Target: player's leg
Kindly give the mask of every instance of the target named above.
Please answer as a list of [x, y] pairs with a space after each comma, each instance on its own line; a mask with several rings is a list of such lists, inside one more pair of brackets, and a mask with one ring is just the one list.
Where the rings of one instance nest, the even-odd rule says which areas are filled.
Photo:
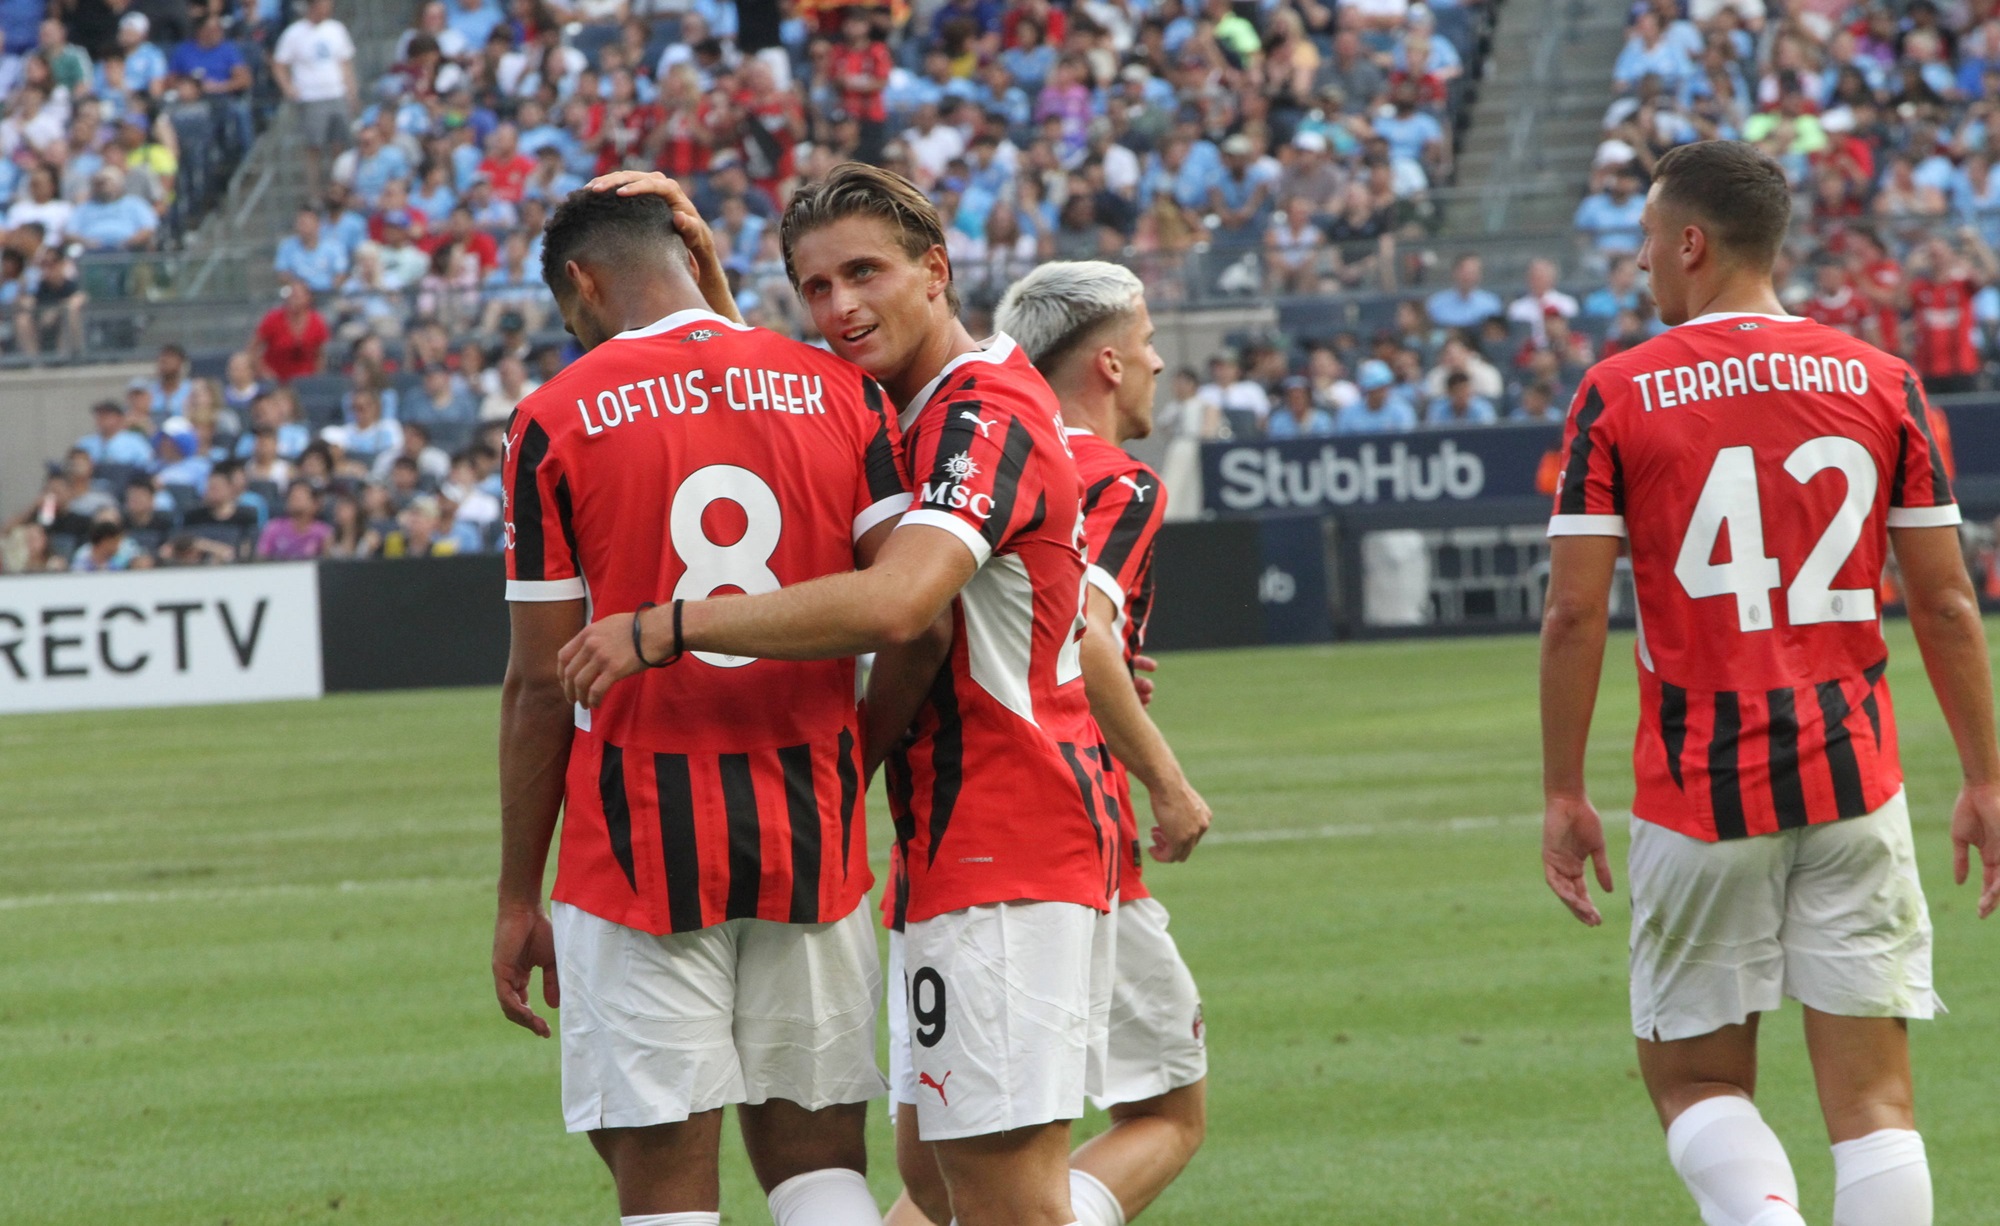
[[1205, 1138], [1205, 1037], [1198, 989], [1168, 930], [1168, 912], [1156, 899], [1144, 898], [1120, 902], [1115, 912], [1115, 974], [1108, 1010], [1104, 1090], [1092, 1100], [1110, 1113], [1113, 1126], [1078, 1149], [1072, 1157], [1072, 1205], [1083, 1226], [1121, 1226], [1149, 1206], [1183, 1170]]
[[[918, 1114], [914, 1102], [895, 1102], [895, 1137], [897, 1168], [904, 1185], [903, 1192], [885, 1217], [885, 1226], [942, 1226], [950, 1221], [950, 1196], [932, 1144], [920, 1140]], [[892, 1102], [897, 1092], [892, 1078]]]
[[1107, 1010], [1114, 939], [1101, 912], [1070, 903], [1030, 902], [976, 906], [907, 924], [904, 940], [909, 977], [909, 1023], [919, 1134], [930, 1146], [949, 1190], [950, 1208], [960, 1226], [1069, 1226], [1071, 1222], [1068, 1172], [1069, 1121], [1081, 1116], [1093, 1074], [1092, 1037], [1103, 1025], [1099, 999]]
[[1075, 1220], [1068, 1193], [1070, 1121], [1061, 1120], [988, 1134], [938, 1141], [933, 1149], [950, 1191], [953, 1220], [959, 1226], [1072, 1226]]
[[1782, 1145], [1755, 1107], [1757, 1018], [1782, 1003], [1784, 951], [1779, 939], [1793, 845], [1787, 835], [1709, 844], [1634, 818], [1629, 863], [1633, 917], [1631, 964], [1632, 1017], [1642, 1075], [1666, 1133], [1670, 1160], [1699, 1207], [1707, 1226], [1799, 1226], [1796, 1180]]
[[752, 1166], [766, 1192], [776, 1226], [878, 1226], [882, 1218], [866, 1183], [865, 1104], [882, 1093], [885, 1084], [875, 1064], [874, 1023], [881, 982], [873, 931], [865, 908], [858, 908], [839, 921], [812, 925], [745, 920], [736, 971], [737, 999], [734, 1035], [746, 1090], [738, 1118]]
[[590, 1141], [613, 1175], [622, 1223], [655, 1226], [654, 1215], [667, 1215], [672, 1226], [708, 1226], [719, 1221], [720, 1195], [718, 1167], [722, 1112], [718, 1107], [679, 1122], [646, 1127], [601, 1129], [590, 1132]]
[[648, 935], [557, 902], [552, 909], [557, 961], [566, 987], [560, 1023], [563, 1105], [568, 1129], [587, 1132], [614, 1177], [622, 1216], [652, 1226], [655, 1215], [670, 1215], [669, 1226], [710, 1226], [719, 1220], [718, 1160], [721, 1107], [742, 1098], [742, 1079], [731, 1031], [735, 930], [728, 925], [668, 936]]
[[1931, 1219], [1931, 1185], [1923, 1140], [1916, 1131], [1906, 1018], [1931, 1018], [1939, 1006], [1931, 987], [1931, 927], [1916, 868], [1905, 797], [1900, 793], [1874, 813], [1799, 832], [1800, 856], [1788, 902], [1786, 930], [1787, 990], [1805, 1005], [1805, 1031], [1835, 1162], [1835, 1226], [1927, 1226]]

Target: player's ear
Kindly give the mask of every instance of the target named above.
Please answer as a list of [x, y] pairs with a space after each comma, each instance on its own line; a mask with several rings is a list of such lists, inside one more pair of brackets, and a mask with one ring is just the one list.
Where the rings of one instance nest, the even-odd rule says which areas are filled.
[[1100, 372], [1108, 383], [1115, 388], [1122, 384], [1123, 370], [1123, 360], [1114, 347], [1107, 345], [1100, 348], [1096, 356], [1096, 364]]
[[575, 296], [581, 301], [592, 301], [596, 295], [596, 287], [594, 279], [588, 269], [575, 260], [570, 260], [565, 263], [565, 274], [572, 286]]
[[945, 295], [949, 289], [952, 277], [948, 253], [942, 245], [933, 245], [925, 253], [922, 260], [927, 276], [926, 287], [927, 295], [934, 298]]

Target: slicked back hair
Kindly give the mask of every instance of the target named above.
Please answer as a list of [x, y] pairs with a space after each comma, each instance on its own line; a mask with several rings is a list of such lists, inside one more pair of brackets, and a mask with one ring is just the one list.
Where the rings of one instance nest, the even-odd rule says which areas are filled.
[[558, 207], [545, 226], [541, 277], [558, 300], [575, 292], [566, 270], [569, 261], [594, 263], [602, 267], [641, 273], [663, 264], [685, 266], [689, 253], [674, 226], [671, 205], [658, 196], [620, 196], [614, 191], [599, 192], [584, 188], [572, 192]]
[[1658, 204], [1693, 215], [1726, 254], [1745, 263], [1768, 267], [1774, 260], [1788, 229], [1792, 196], [1781, 165], [1753, 145], [1737, 141], [1712, 140], [1678, 146], [1659, 159], [1654, 168]]
[[995, 326], [1014, 339], [1044, 376], [1052, 376], [1065, 360], [1108, 327], [1130, 321], [1143, 299], [1143, 284], [1130, 269], [1104, 261], [1058, 261], [1037, 267], [1007, 289], [995, 315]]
[[[932, 202], [911, 181], [892, 171], [865, 163], [850, 161], [836, 165], [824, 180], [803, 186], [794, 194], [781, 219], [780, 232], [785, 267], [795, 289], [800, 284], [793, 258], [798, 241], [808, 233], [854, 216], [880, 218], [897, 234], [900, 247], [910, 260], [919, 261], [930, 248], [946, 246], [944, 227]], [[954, 316], [960, 311], [960, 301], [947, 256], [947, 302]]]

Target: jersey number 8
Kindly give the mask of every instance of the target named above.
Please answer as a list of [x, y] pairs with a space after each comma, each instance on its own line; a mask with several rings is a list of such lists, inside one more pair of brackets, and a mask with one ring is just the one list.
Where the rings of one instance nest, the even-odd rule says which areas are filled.
[[[1740, 630], [1747, 632], [1767, 630], [1774, 624], [1769, 594], [1781, 581], [1779, 561], [1765, 553], [1763, 516], [1752, 447], [1724, 447], [1717, 455], [1697, 501], [1675, 564], [1675, 573], [1689, 597], [1697, 599], [1729, 595], [1736, 598]], [[1839, 469], [1846, 481], [1844, 499], [1787, 588], [1787, 614], [1790, 625], [1872, 621], [1876, 617], [1875, 594], [1871, 588], [1834, 589], [1830, 586], [1861, 538], [1876, 496], [1879, 477], [1871, 455], [1860, 442], [1841, 436], [1821, 436], [1801, 444], [1785, 461], [1785, 472], [1803, 486], [1827, 468]], [[1729, 561], [1717, 564], [1711, 560], [1725, 532]]]
[[[777, 548], [782, 530], [782, 511], [776, 495], [760, 476], [740, 466], [717, 464], [697, 469], [678, 487], [669, 511], [670, 542], [686, 568], [672, 595], [677, 600], [705, 600], [720, 588], [733, 587], [748, 595], [776, 590], [782, 583], [768, 565]], [[702, 522], [705, 512], [716, 501], [731, 501], [743, 511], [747, 523], [741, 538], [727, 545], [710, 540]], [[715, 667], [734, 668], [752, 663], [756, 658], [698, 651], [690, 653], [696, 658]]]

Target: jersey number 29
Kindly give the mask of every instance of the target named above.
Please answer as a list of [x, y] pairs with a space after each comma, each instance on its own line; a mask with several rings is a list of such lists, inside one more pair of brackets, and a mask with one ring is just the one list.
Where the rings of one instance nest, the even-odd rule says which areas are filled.
[[[1770, 592], [1781, 584], [1779, 561], [1765, 553], [1764, 529], [1753, 447], [1739, 446], [1719, 450], [1699, 496], [1676, 560], [1675, 573], [1690, 598], [1735, 596], [1740, 629], [1748, 633], [1773, 627]], [[1821, 436], [1802, 443], [1784, 462], [1785, 473], [1802, 486], [1826, 469], [1838, 469], [1847, 483], [1843, 500], [1785, 592], [1788, 621], [1794, 626], [1830, 622], [1866, 622], [1877, 616], [1873, 589], [1835, 589], [1830, 586], [1860, 540], [1875, 498], [1879, 478], [1872, 456], [1862, 444], [1843, 436]], [[1729, 562], [1712, 562], [1718, 541], [1726, 533]]]

